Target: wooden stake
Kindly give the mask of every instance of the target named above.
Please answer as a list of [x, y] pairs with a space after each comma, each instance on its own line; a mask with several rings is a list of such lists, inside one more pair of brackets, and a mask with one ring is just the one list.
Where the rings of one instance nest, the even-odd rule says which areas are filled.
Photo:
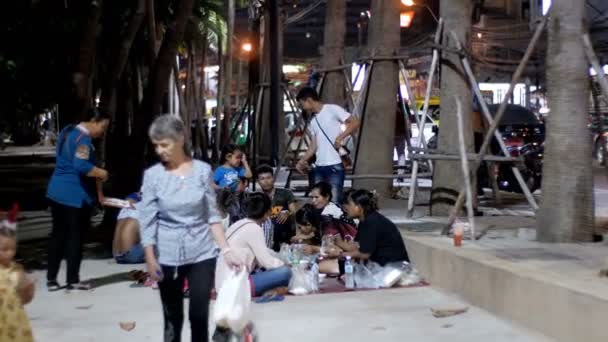
[[466, 203], [469, 222], [470, 228], [471, 240], [474, 241], [475, 239], [474, 214], [473, 211], [473, 200], [471, 190], [471, 185], [470, 174], [467, 155], [466, 146], [464, 135], [464, 127], [463, 120], [462, 105], [460, 99], [456, 98], [457, 110], [459, 147], [460, 151], [461, 164], [463, 173], [464, 182], [466, 190]]

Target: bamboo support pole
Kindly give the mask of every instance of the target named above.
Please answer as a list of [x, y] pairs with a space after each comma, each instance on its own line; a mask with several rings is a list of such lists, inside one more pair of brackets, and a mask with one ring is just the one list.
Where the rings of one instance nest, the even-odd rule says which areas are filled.
[[466, 192], [466, 205], [470, 228], [471, 240], [474, 241], [475, 239], [474, 214], [473, 209], [473, 200], [471, 188], [471, 180], [466, 149], [466, 146], [464, 134], [462, 106], [460, 99], [456, 98], [457, 110], [459, 147], [460, 152], [461, 164]]
[[[427, 83], [427, 87], [425, 95], [425, 102], [423, 108], [424, 121], [425, 122], [432, 90], [432, 85], [435, 72], [439, 59], [439, 49], [433, 49], [433, 55]], [[417, 180], [419, 164], [417, 160], [413, 160], [413, 164], [412, 177], [410, 185], [410, 189], [408, 197], [408, 205], [406, 214], [407, 218], [413, 216], [415, 205], [415, 195], [417, 187]], [[441, 37], [443, 29], [443, 19], [440, 18], [434, 40], [435, 44], [439, 44], [441, 41]], [[423, 136], [424, 131], [420, 128], [419, 117], [415, 108], [414, 109], [414, 113], [419, 129], [419, 140], [418, 144], [420, 145], [420, 136]], [[410, 97], [410, 103], [415, 103], [415, 99], [413, 102]]]

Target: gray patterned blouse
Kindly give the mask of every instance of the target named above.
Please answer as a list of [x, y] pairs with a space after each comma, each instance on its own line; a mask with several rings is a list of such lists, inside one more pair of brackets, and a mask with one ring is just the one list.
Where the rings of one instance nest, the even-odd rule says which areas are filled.
[[161, 163], [155, 165], [146, 170], [144, 174], [142, 189], [142, 200], [138, 207], [143, 246], [156, 245], [159, 264], [169, 266], [179, 266], [198, 262], [216, 257], [219, 252], [210, 228], [211, 223], [221, 223], [222, 219], [216, 205], [216, 195], [212, 185], [212, 171], [210, 165], [194, 159], [192, 169], [189, 175], [181, 176], [168, 172]]

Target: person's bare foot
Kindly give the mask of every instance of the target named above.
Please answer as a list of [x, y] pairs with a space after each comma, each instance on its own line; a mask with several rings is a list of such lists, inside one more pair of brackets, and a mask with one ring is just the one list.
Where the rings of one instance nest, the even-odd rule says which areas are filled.
[[283, 295], [281, 296], [288, 295], [289, 291], [288, 287], [278, 287], [265, 292], [263, 295], [263, 296], [267, 297], [265, 296]]

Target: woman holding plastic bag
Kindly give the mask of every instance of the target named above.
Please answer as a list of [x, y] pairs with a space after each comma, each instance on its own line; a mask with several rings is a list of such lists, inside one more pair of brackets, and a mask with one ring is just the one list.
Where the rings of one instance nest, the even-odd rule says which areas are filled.
[[206, 163], [192, 159], [185, 137], [185, 126], [178, 116], [164, 115], [155, 119], [149, 129], [148, 133], [161, 162], [145, 170], [142, 188], [143, 193], [139, 218], [148, 271], [152, 280], [158, 281], [164, 316], [164, 342], [180, 342], [183, 322], [183, 289], [184, 279], [188, 280], [190, 286], [189, 305], [189, 317], [191, 328], [191, 341], [209, 341], [209, 304], [219, 246], [223, 262], [237, 267], [242, 264], [240, 257], [230, 249], [226, 241], [220, 215], [217, 208], [215, 191], [212, 186], [212, 168]]

